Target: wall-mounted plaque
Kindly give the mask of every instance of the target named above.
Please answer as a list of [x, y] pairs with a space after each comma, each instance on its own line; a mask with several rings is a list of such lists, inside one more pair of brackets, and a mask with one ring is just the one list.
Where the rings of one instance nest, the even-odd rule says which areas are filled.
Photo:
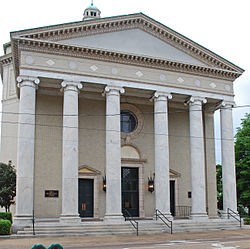
[[59, 196], [59, 191], [57, 190], [45, 190], [45, 197], [49, 197], [52, 198], [50, 197], [54, 198], [58, 198]]

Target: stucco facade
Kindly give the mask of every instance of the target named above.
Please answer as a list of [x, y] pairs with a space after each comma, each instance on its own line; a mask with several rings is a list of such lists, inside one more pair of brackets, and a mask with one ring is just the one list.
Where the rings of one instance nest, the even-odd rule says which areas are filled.
[[[199, 220], [217, 217], [217, 202], [213, 115], [215, 110], [221, 108], [221, 129], [224, 130], [222, 148], [222, 161], [225, 178], [223, 184], [224, 198], [224, 209], [229, 208], [237, 210], [235, 182], [232, 120], [232, 107], [234, 103], [233, 81], [242, 74], [243, 70], [212, 52], [141, 13], [132, 15], [86, 20], [78, 22], [15, 32], [11, 33], [11, 42], [5, 46], [5, 55], [1, 57], [1, 73], [3, 81], [3, 99], [1, 161], [12, 160], [17, 167], [17, 190], [15, 222], [18, 227], [30, 224], [33, 210], [37, 218], [50, 218], [57, 219], [61, 222], [80, 222], [80, 217], [100, 219], [109, 222], [122, 221], [122, 210], [136, 203], [135, 216], [143, 218], [154, 216], [155, 209], [159, 209], [169, 217], [176, 216], [179, 207], [190, 207], [190, 218]], [[121, 132], [120, 114], [123, 110], [134, 114], [136, 124], [132, 132]], [[126, 170], [130, 173], [130, 169], [135, 169], [136, 190], [133, 199], [123, 188]], [[92, 203], [90, 215], [80, 212], [89, 208], [87, 202], [81, 202], [81, 193], [88, 180], [91, 187], [90, 199]], [[148, 177], [154, 178], [154, 192], [148, 191]], [[103, 189], [104, 179], [106, 184], [105, 192]], [[55, 197], [49, 195], [51, 189]]]

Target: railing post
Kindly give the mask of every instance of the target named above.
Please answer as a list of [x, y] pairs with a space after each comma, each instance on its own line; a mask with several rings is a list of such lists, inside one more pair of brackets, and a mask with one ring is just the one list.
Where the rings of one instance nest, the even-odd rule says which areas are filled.
[[34, 223], [35, 225], [35, 219], [34, 210], [33, 208], [32, 217], [32, 225], [33, 235], [35, 235], [35, 228]]

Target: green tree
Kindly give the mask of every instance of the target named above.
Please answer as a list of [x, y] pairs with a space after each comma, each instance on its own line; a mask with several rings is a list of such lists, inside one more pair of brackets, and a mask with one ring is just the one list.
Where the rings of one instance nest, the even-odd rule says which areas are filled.
[[6, 212], [10, 211], [10, 208], [11, 204], [14, 204], [14, 198], [16, 195], [16, 172], [13, 165], [11, 161], [9, 161], [8, 164], [2, 163], [0, 163], [0, 206], [3, 207], [4, 207]]
[[235, 149], [236, 169], [237, 189], [238, 203], [240, 206], [247, 207], [248, 209], [248, 213], [250, 216], [250, 113], [246, 114], [245, 114], [244, 118], [243, 118], [241, 123], [241, 127], [237, 128], [237, 132], [235, 138], [236, 138], [235, 145]]

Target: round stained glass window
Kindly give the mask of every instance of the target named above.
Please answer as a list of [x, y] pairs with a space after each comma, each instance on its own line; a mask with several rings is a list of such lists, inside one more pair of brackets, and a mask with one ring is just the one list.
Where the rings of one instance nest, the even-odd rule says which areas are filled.
[[137, 119], [135, 115], [130, 111], [126, 110], [122, 110], [121, 113], [121, 132], [127, 133], [131, 133], [132, 132], [136, 129], [137, 125]]

